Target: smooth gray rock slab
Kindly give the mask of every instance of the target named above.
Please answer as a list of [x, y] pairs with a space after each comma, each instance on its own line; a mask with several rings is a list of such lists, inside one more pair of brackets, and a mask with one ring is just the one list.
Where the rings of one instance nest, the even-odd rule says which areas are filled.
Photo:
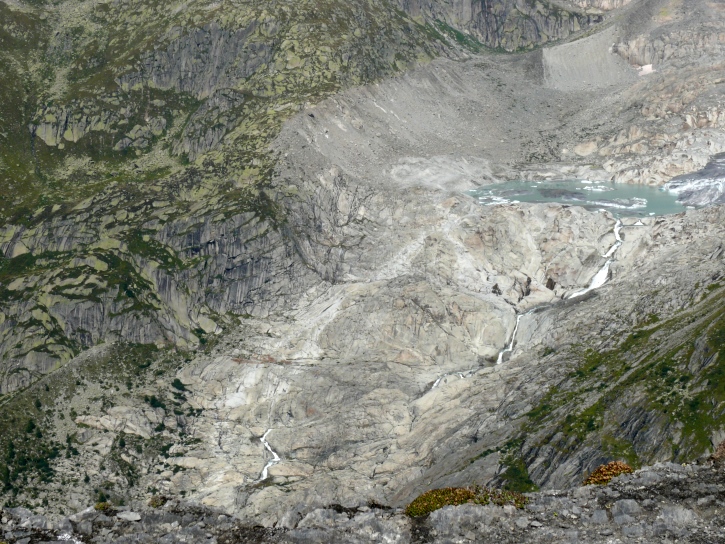
[[662, 508], [661, 517], [665, 523], [669, 526], [681, 527], [693, 525], [697, 522], [698, 518], [696, 514], [691, 510], [678, 505], [674, 505], [672, 506], [666, 506]]
[[93, 532], [93, 526], [91, 522], [86, 520], [86, 521], [79, 522], [77, 526], [77, 531], [82, 534], [87, 535], [91, 535]]
[[632, 538], [644, 536], [644, 528], [640, 525], [630, 525], [622, 528], [622, 533], [624, 536]]
[[130, 511], [125, 511], [127, 512], [120, 512], [116, 514], [116, 517], [123, 520], [135, 522], [140, 521], [141, 517], [138, 513]]
[[589, 522], [595, 524], [605, 524], [609, 522], [609, 519], [606, 511], [600, 509], [594, 511], [589, 519]]
[[54, 529], [60, 533], [66, 533], [71, 534], [73, 531], [73, 526], [69, 518], [63, 518], [54, 524]]
[[18, 507], [16, 508], [7, 508], [7, 512], [21, 520], [26, 519], [34, 514], [26, 508]]
[[68, 518], [71, 521], [76, 523], [95, 518], [97, 516], [97, 512], [92, 506], [86, 509], [73, 515]]
[[618, 525], [622, 525], [629, 524], [635, 521], [635, 518], [626, 514], [620, 514], [615, 516], [614, 515], [613, 521]]
[[616, 501], [612, 509], [612, 513], [615, 517], [621, 514], [636, 515], [640, 513], [641, 509], [640, 505], [634, 500], [630, 499], [625, 499]]

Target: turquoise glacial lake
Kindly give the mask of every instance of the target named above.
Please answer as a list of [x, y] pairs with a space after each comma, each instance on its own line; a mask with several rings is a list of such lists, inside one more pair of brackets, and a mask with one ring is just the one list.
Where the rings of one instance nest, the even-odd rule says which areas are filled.
[[665, 190], [649, 186], [580, 180], [569, 180], [565, 181], [513, 181], [485, 186], [466, 192], [484, 205], [492, 205], [523, 202], [528, 203], [556, 203], [580, 206], [593, 210], [607, 210], [617, 216], [643, 216], [674, 214], [685, 210], [685, 206], [677, 202], [677, 196]]

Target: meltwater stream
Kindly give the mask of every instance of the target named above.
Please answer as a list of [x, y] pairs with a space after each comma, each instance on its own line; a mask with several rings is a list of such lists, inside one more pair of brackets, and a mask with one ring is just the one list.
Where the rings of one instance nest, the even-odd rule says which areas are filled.
[[[545, 181], [513, 181], [488, 185], [467, 192], [481, 204], [487, 206], [514, 203], [555, 203], [580, 206], [593, 210], [608, 210], [616, 216], [623, 213], [628, 216], [641, 217], [684, 212], [685, 206], [677, 200], [677, 195], [673, 192], [643, 185], [619, 184], [587, 180], [573, 180]], [[617, 219], [614, 229], [615, 242], [603, 257], [607, 260], [599, 271], [592, 277], [588, 286], [569, 295], [568, 299], [579, 297], [602, 286], [608, 281], [610, 268], [617, 251], [622, 244], [620, 233], [623, 226], [621, 220]], [[528, 313], [517, 315], [516, 324], [511, 338], [508, 344], [498, 355], [497, 364], [501, 364], [506, 353], [513, 352], [520, 321]]]
[[601, 269], [595, 274], [587, 288], [575, 292], [566, 297], [570, 299], [581, 296], [591, 291], [604, 285], [609, 278], [609, 270], [610, 266], [613, 261], [613, 257], [616, 252], [623, 243], [620, 234], [623, 225], [620, 219], [617, 219], [614, 229], [615, 242], [605, 255], [604, 253], [603, 257], [608, 259], [607, 260]]
[[503, 360], [504, 354], [508, 352], [512, 352], [513, 350], [516, 336], [519, 326], [521, 320], [524, 316], [534, 312], [536, 310], [533, 309], [523, 314], [518, 314], [517, 317], [515, 327], [509, 345], [499, 352], [496, 365], [502, 364]]
[[[613, 229], [613, 233], [615, 238], [615, 242], [609, 249], [606, 254], [601, 256], [608, 260], [591, 279], [588, 287], [570, 294], [567, 298], [572, 299], [583, 295], [604, 285], [609, 278], [609, 270], [615, 254], [623, 242], [620, 232], [623, 227], [622, 221], [618, 218]], [[515, 341], [520, 322], [523, 317], [536, 311], [539, 308], [535, 308], [523, 314], [518, 314], [514, 330], [510, 342], [507, 347], [499, 352], [497, 360], [497, 365], [502, 363], [504, 355], [513, 351]], [[640, 226], [643, 223], [639, 222]]]
[[[593, 210], [608, 210], [616, 216], [623, 214], [629, 216], [640, 217], [678, 213], [685, 210], [685, 206], [678, 201], [675, 192], [642, 185], [618, 184], [585, 180], [567, 180], [563, 181], [513, 181], [485, 186], [466, 192], [484, 206], [524, 202], [529, 203], [556, 203], [581, 206]], [[606, 260], [604, 264], [591, 279], [588, 287], [567, 295], [568, 299], [576, 298], [600, 287], [608, 281], [610, 268], [616, 253], [623, 243], [621, 236], [622, 222], [618, 217], [612, 231], [616, 241], [603, 256]], [[518, 315], [510, 341], [498, 354], [497, 365], [502, 363], [505, 355], [513, 352], [517, 334], [522, 318], [542, 308], [538, 307]], [[430, 389], [436, 388], [450, 373], [438, 378]], [[632, 226], [643, 226], [642, 221], [638, 221]], [[464, 378], [463, 374], [458, 372], [459, 377]]]
[[436, 388], [441, 382], [441, 381], [446, 379], [447, 377], [455, 375], [459, 377], [460, 379], [464, 379], [473, 375], [476, 370], [470, 370], [466, 372], [455, 372], [443, 375], [437, 378], [431, 387], [431, 390]]
[[282, 460], [277, 453], [273, 450], [269, 444], [266, 439], [272, 430], [270, 427], [264, 434], [260, 439], [264, 447], [271, 453], [273, 457], [264, 467], [260, 477], [260, 481], [265, 480], [268, 476], [268, 469], [272, 466], [276, 464]]

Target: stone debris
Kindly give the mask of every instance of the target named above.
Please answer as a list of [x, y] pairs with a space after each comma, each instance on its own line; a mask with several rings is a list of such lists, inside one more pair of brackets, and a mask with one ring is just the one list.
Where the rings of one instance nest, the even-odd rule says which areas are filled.
[[614, 479], [606, 486], [593, 485], [562, 491], [547, 491], [528, 494], [529, 502], [524, 508], [473, 505], [447, 506], [423, 518], [408, 518], [398, 509], [383, 508], [378, 505], [347, 508], [338, 505], [318, 508], [303, 516], [290, 512], [276, 528], [254, 527], [216, 510], [173, 500], [157, 510], [141, 509], [98, 512], [92, 509], [52, 522], [23, 508], [5, 508], [2, 512], [0, 536], [10, 544], [45, 544], [56, 541], [94, 543], [192, 543], [204, 542], [224, 544], [249, 543], [399, 543], [459, 543], [491, 541], [509, 544], [526, 543], [575, 542], [585, 544], [621, 542], [673, 542], [699, 544], [725, 542], [725, 471], [710, 461], [699, 465], [660, 463]]

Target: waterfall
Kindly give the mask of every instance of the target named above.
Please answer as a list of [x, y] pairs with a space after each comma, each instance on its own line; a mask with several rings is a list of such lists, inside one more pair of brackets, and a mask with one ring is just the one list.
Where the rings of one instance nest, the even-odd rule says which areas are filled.
[[496, 365], [502, 364], [504, 355], [507, 352], [512, 352], [513, 350], [515, 340], [521, 319], [526, 315], [533, 313], [536, 309], [532, 309], [527, 312], [523, 314], [518, 314], [517, 317], [516, 322], [509, 345], [505, 348], [499, 352]]
[[613, 261], [613, 257], [616, 252], [623, 243], [620, 233], [623, 225], [620, 219], [617, 219], [613, 230], [615, 238], [615, 242], [603, 257], [607, 258], [607, 260], [600, 270], [592, 278], [588, 287], [570, 294], [567, 298], [572, 299], [583, 295], [595, 289], [600, 287], [606, 283], [608, 279], [610, 266]]
[[472, 369], [465, 373], [459, 371], [445, 374], [437, 378], [433, 384], [431, 390], [437, 387], [440, 383], [444, 379], [449, 376], [456, 375], [461, 379], [464, 379], [473, 375], [476, 370]]
[[[570, 299], [581, 296], [592, 290], [600, 287], [608, 281], [610, 266], [614, 260], [613, 256], [622, 244], [623, 240], [620, 235], [623, 224], [621, 220], [617, 219], [614, 226], [613, 231], [615, 242], [602, 257], [607, 259], [605, 263], [599, 271], [591, 279], [588, 287], [582, 290], [573, 293], [566, 298]], [[508, 346], [499, 352], [496, 365], [502, 364], [505, 353], [509, 353], [513, 352], [514, 344], [521, 319], [525, 316], [533, 312], [537, 309], [535, 308], [523, 314], [518, 314], [512, 336]], [[433, 386], [434, 388], [442, 378], [439, 378]]]
[[266, 438], [273, 429], [269, 428], [260, 439], [264, 447], [272, 454], [273, 458], [265, 465], [261, 474], [260, 481], [265, 480], [268, 476], [268, 469], [272, 466], [276, 464], [282, 460], [277, 453], [273, 450], [267, 441]]

